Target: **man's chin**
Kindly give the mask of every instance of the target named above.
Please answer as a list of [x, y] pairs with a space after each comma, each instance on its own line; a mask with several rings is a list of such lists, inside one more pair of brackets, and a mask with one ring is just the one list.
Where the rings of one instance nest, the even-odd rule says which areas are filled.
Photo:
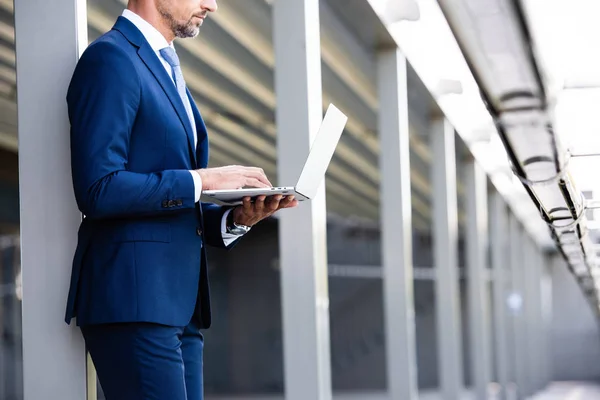
[[191, 29], [188, 29], [177, 32], [175, 36], [179, 38], [194, 38], [198, 36], [200, 31], [200, 26], [197, 26]]

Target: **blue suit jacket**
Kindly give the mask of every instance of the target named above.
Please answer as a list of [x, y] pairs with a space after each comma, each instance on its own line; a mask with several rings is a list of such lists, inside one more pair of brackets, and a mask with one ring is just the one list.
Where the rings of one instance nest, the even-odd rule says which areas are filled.
[[210, 326], [210, 305], [206, 255], [203, 243], [224, 247], [221, 231], [221, 220], [225, 209], [214, 205], [195, 203], [193, 178], [188, 170], [206, 167], [208, 162], [208, 140], [205, 125], [189, 93], [197, 127], [198, 144], [196, 150], [190, 121], [175, 86], [156, 55], [139, 30], [125, 18], [120, 17], [113, 28], [87, 48], [76, 67], [67, 95], [68, 111], [71, 124], [71, 151], [73, 184], [78, 207], [85, 216], [79, 231], [66, 313], [67, 324], [75, 316], [79, 325], [124, 322], [151, 322], [175, 326], [186, 326], [195, 314], [202, 328]]

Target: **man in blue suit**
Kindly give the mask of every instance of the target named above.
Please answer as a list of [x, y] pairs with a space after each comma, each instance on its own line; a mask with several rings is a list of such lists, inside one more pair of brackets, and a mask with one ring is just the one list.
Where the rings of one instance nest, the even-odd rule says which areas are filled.
[[127, 8], [111, 30], [88, 47], [76, 67], [67, 95], [70, 122], [73, 185], [78, 206], [85, 216], [80, 227], [66, 314], [67, 324], [75, 316], [96, 367], [107, 400], [202, 400], [202, 360], [203, 340], [200, 330], [210, 327], [211, 317], [205, 245], [230, 248], [255, 224], [280, 209], [297, 206], [297, 201], [290, 197], [260, 197], [253, 202], [245, 198], [243, 206], [228, 208], [200, 202], [201, 190], [272, 186], [260, 168], [234, 166], [207, 169], [209, 145], [206, 128], [185, 83], [172, 40], [196, 36], [204, 19], [218, 8], [215, 0], [130, 0]]

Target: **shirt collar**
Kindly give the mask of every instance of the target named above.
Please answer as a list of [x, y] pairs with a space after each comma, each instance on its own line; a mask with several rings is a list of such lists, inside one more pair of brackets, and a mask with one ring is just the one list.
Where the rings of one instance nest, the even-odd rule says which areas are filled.
[[173, 43], [168, 43], [164, 36], [153, 26], [151, 24], [135, 13], [128, 9], [125, 9], [122, 14], [123, 17], [126, 18], [136, 26], [140, 31], [150, 45], [152, 49], [156, 52], [166, 47], [173, 47]]

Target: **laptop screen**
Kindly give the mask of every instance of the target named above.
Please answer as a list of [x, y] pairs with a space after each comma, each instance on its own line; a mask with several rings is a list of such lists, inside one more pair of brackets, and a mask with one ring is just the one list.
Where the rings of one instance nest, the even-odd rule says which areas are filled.
[[326, 112], [318, 132], [304, 166], [296, 187], [296, 191], [311, 199], [315, 196], [320, 185], [324, 177], [329, 164], [332, 158], [347, 121], [348, 117], [332, 104], [330, 104]]

